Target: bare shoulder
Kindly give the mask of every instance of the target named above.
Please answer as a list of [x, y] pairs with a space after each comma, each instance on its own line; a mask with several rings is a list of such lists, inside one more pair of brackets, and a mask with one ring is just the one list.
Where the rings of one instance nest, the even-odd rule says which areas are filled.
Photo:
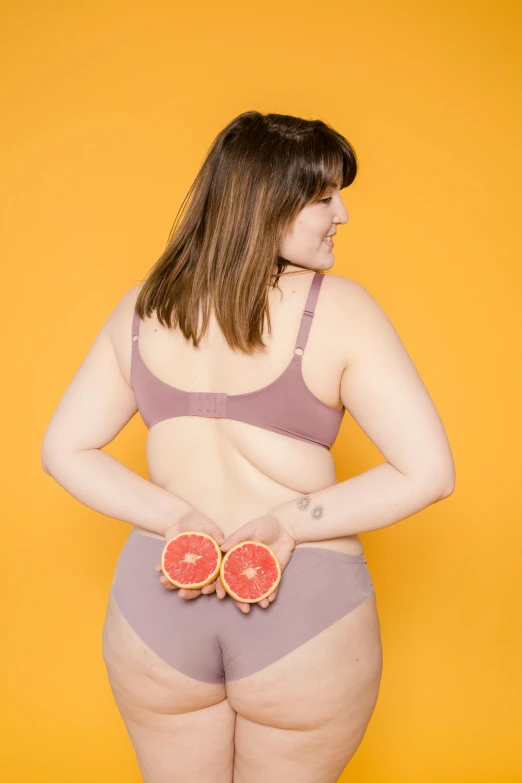
[[364, 306], [368, 298], [373, 298], [364, 286], [353, 279], [337, 275], [330, 274], [326, 275], [327, 281], [324, 287], [326, 295], [329, 301], [329, 305], [332, 305], [339, 309], [339, 314], [343, 314], [348, 317], [353, 310]]
[[365, 342], [370, 333], [374, 333], [385, 331], [392, 331], [393, 327], [381, 306], [368, 290], [360, 283], [355, 280], [337, 275], [328, 274], [327, 292], [328, 310], [333, 317], [331, 329], [333, 337], [338, 344], [340, 353], [346, 366], [365, 350]]
[[[330, 274], [324, 276], [330, 281], [329, 286], [330, 294], [339, 305], [341, 309], [345, 312], [348, 305], [358, 308], [368, 306], [370, 300], [375, 301], [369, 291], [360, 283], [350, 278], [338, 275]], [[351, 310], [349, 309], [346, 315], [350, 314]]]

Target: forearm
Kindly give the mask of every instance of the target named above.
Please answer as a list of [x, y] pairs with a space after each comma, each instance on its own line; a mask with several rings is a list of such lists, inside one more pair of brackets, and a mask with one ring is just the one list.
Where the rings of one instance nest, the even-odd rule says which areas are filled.
[[91, 449], [64, 455], [47, 455], [43, 463], [43, 468], [70, 494], [84, 504], [105, 515], [136, 525], [161, 536], [166, 525], [175, 522], [190, 510], [192, 506], [173, 494], [138, 475], [107, 453], [98, 449]]
[[273, 512], [295, 536], [298, 543], [308, 542], [359, 534], [386, 527], [412, 515], [448, 495], [441, 485], [421, 481], [406, 477], [386, 461], [354, 477], [313, 493], [301, 497], [275, 508]]

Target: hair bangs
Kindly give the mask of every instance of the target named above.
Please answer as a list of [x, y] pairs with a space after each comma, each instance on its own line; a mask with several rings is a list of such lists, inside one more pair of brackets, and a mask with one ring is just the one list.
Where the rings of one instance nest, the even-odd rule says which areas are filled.
[[[263, 336], [265, 318], [270, 332], [268, 289], [275, 287], [291, 262], [279, 255], [280, 240], [302, 208], [321, 197], [330, 187], [342, 189], [353, 183], [357, 173], [356, 151], [345, 137], [325, 122], [280, 114], [247, 111], [237, 116], [217, 134], [178, 213], [165, 250], [150, 270], [137, 298], [135, 310], [142, 318], [155, 312], [160, 323], [179, 330], [196, 348], [206, 332], [212, 310], [229, 347], [251, 354], [266, 347]], [[288, 274], [300, 274], [299, 268]]]
[[310, 200], [320, 198], [330, 187], [343, 189], [351, 185], [355, 178], [357, 171], [357, 161], [355, 151], [346, 139], [325, 124], [311, 136], [314, 149], [310, 150], [310, 155], [308, 163], [312, 170], [313, 185]]

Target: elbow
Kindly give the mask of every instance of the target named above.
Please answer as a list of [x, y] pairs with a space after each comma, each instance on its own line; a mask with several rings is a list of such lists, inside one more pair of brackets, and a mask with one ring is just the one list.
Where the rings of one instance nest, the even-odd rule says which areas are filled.
[[41, 467], [43, 471], [43, 472], [52, 477], [54, 477], [52, 469], [49, 467], [48, 463], [43, 460], [41, 462]]
[[44, 448], [42, 448], [41, 453], [41, 467], [44, 472], [49, 475], [52, 475], [51, 471], [49, 466], [50, 462], [48, 454]]
[[448, 471], [446, 471], [445, 479], [443, 483], [444, 493], [443, 497], [447, 497], [453, 493], [455, 489], [456, 481], [456, 476], [455, 465], [452, 459]]
[[49, 475], [51, 475], [48, 465], [48, 445], [44, 436], [41, 447], [40, 456], [41, 467], [43, 471]]
[[443, 472], [439, 475], [436, 485], [438, 489], [438, 499], [441, 500], [451, 495], [455, 489], [455, 468], [453, 464], [450, 469]]
[[444, 485], [443, 486], [440, 495], [440, 499], [442, 499], [446, 498], [452, 494], [455, 488], [455, 482], [451, 482], [453, 483], [448, 483]]
[[76, 454], [80, 453], [81, 449], [75, 449], [70, 445], [66, 446], [64, 443], [54, 444], [44, 438], [41, 449], [41, 467], [44, 472], [56, 479], [57, 475], [60, 475], [69, 464]]
[[58, 462], [63, 460], [64, 456], [63, 452], [54, 446], [44, 437], [41, 448], [41, 468], [48, 475], [53, 476], [55, 467]]
[[454, 466], [451, 467], [443, 469], [439, 468], [433, 469], [427, 473], [425, 472], [421, 475], [411, 476], [411, 478], [426, 495], [432, 498], [435, 503], [451, 495], [455, 488], [455, 473]]

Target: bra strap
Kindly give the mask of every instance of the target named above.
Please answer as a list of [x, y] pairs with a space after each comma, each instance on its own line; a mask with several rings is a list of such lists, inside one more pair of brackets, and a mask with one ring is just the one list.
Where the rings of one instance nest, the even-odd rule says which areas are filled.
[[132, 322], [132, 351], [138, 351], [138, 341], [140, 322], [140, 318], [138, 314], [134, 311]]
[[301, 361], [303, 355], [299, 354], [295, 354], [295, 350], [298, 348], [304, 351], [308, 338], [316, 305], [318, 299], [320, 288], [325, 275], [315, 272], [304, 309], [294, 350], [294, 357], [293, 361]]

